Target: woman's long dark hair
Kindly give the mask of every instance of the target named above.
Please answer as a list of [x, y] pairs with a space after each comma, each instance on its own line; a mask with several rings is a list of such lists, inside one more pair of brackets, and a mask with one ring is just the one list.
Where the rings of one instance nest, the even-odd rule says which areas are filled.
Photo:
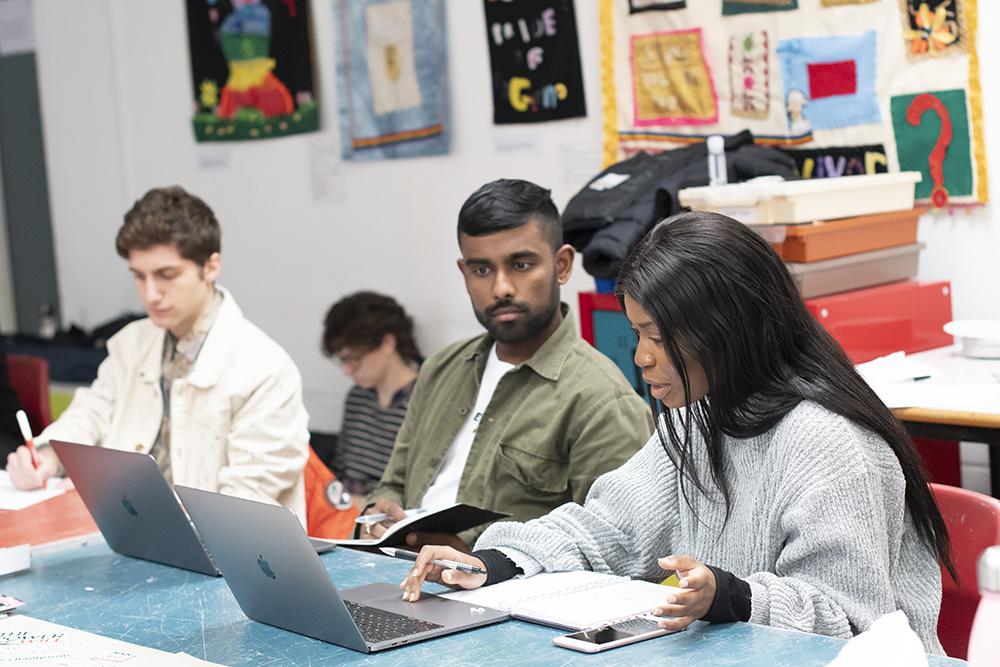
[[[882, 437], [895, 453], [905, 479], [905, 501], [918, 534], [954, 577], [948, 532], [929, 488], [923, 467], [908, 433], [857, 372], [843, 350], [807, 310], [786, 267], [770, 246], [747, 226], [716, 213], [688, 212], [661, 221], [632, 251], [622, 266], [615, 292], [623, 308], [626, 293], [651, 316], [658, 329], [670, 361], [681, 377], [687, 407], [678, 411], [677, 419], [656, 419], [656, 427], [662, 446], [680, 473], [682, 494], [688, 480], [702, 493], [709, 493], [706, 481], [694, 470], [691, 437], [695, 427], [706, 445], [712, 481], [723, 497], [728, 517], [730, 506], [729, 486], [722, 472], [722, 436], [746, 439], [769, 431], [804, 399], [812, 401]], [[708, 397], [692, 403], [682, 351], [703, 367], [709, 384]], [[663, 413], [662, 404], [654, 400], [654, 412]]]

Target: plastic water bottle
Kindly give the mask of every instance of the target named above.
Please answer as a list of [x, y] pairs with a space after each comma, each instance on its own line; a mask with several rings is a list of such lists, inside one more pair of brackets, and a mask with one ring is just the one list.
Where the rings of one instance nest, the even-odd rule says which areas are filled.
[[38, 334], [40, 338], [52, 340], [54, 338], [58, 328], [52, 304], [45, 302], [40, 305], [39, 327]]
[[994, 667], [1000, 664], [1000, 546], [994, 546], [985, 550], [979, 558], [977, 574], [981, 598], [974, 620], [969, 644], [968, 657], [969, 667]]
[[712, 186], [724, 185], [728, 183], [726, 159], [725, 153], [724, 138], [720, 135], [712, 135], [707, 138], [707, 151], [709, 175], [709, 185]]

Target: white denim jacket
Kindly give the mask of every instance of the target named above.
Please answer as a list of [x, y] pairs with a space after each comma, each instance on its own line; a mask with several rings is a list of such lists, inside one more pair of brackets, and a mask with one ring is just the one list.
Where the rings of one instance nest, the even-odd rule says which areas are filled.
[[[285, 350], [244, 317], [233, 297], [219, 286], [224, 297], [216, 319], [187, 378], [174, 380], [170, 393], [171, 434], [170, 458], [174, 483], [266, 502], [279, 502], [305, 520], [303, 470], [308, 458], [308, 416], [302, 401], [301, 374]], [[78, 389], [67, 410], [35, 439], [39, 445], [54, 439], [91, 444], [127, 451], [149, 452], [155, 442], [162, 418], [161, 368], [165, 331], [146, 318], [129, 324], [108, 341], [109, 356], [101, 363], [96, 380], [87, 388]]]

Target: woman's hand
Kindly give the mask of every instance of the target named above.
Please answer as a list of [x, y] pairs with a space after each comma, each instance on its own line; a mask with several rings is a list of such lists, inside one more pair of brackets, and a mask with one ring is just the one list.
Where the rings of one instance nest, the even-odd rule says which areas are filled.
[[674, 617], [661, 619], [657, 624], [662, 628], [674, 631], [681, 630], [694, 621], [700, 619], [706, 615], [714, 602], [717, 585], [715, 576], [711, 569], [691, 556], [683, 555], [673, 555], [658, 559], [658, 564], [665, 570], [675, 571], [680, 581], [679, 586], [682, 590], [675, 593], [671, 592], [667, 596], [665, 604], [653, 610], [654, 615]]
[[425, 579], [465, 589], [473, 589], [482, 586], [487, 578], [485, 574], [473, 574], [443, 568], [430, 562], [435, 559], [450, 560], [476, 566], [485, 569], [485, 564], [479, 559], [447, 546], [428, 545], [422, 548], [408, 575], [400, 584], [400, 588], [404, 589], [402, 596], [403, 601], [415, 602], [419, 600], [421, 585]]

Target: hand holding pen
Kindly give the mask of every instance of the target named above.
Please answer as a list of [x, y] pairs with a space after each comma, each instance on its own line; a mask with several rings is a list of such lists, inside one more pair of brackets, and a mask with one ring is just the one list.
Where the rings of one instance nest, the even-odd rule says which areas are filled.
[[9, 455], [7, 462], [7, 470], [15, 487], [22, 490], [29, 490], [45, 487], [48, 467], [35, 450], [31, 429], [24, 410], [17, 410], [16, 417], [25, 444]]
[[394, 523], [406, 518], [407, 513], [399, 504], [387, 499], [379, 499], [358, 518], [357, 522], [360, 526], [360, 537], [364, 539], [380, 538], [385, 531]]
[[[429, 562], [446, 570], [457, 570], [461, 572], [472, 574], [486, 574], [486, 570], [478, 565], [463, 563], [451, 560], [441, 559], [434, 559]], [[420, 555], [416, 552], [388, 547], [384, 547], [379, 549], [382, 553], [391, 557], [412, 561], [416, 561]]]
[[400, 585], [404, 591], [402, 597], [404, 601], [415, 602], [419, 600], [421, 585], [425, 579], [434, 582], [438, 582], [465, 589], [474, 589], [483, 585], [487, 578], [485, 563], [477, 558], [451, 547], [434, 545], [423, 547], [417, 556], [416, 560], [408, 575]]

